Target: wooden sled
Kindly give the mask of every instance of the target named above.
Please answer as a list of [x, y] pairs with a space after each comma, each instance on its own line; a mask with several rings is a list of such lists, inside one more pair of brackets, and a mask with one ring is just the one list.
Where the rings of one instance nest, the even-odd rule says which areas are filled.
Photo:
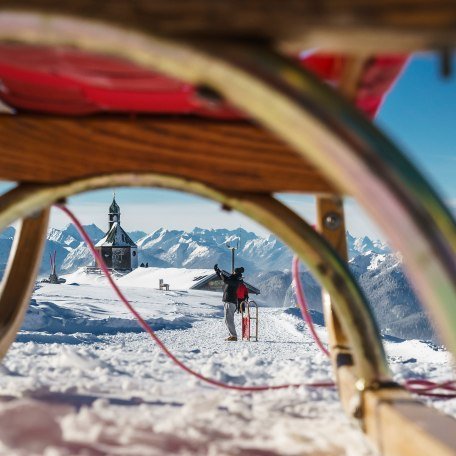
[[[456, 355], [456, 224], [440, 198], [398, 148], [353, 106], [375, 55], [430, 50], [441, 51], [444, 71], [448, 70], [448, 52], [456, 43], [456, 6], [443, 0], [398, 2], [371, 1], [364, 6], [355, 1], [239, 1], [189, 0], [175, 2], [114, 0], [103, 3], [92, 0], [65, 2], [54, 0], [5, 0], [0, 7], [0, 52], [33, 52], [76, 52], [88, 59], [111, 59], [181, 80], [202, 105], [193, 115], [165, 116], [160, 109], [133, 113], [112, 109], [109, 115], [75, 102], [73, 116], [58, 111], [58, 92], [36, 93], [11, 71], [9, 84], [21, 83], [18, 98], [13, 90], [3, 92], [3, 111], [23, 102], [16, 114], [0, 116], [0, 178], [17, 182], [18, 186], [0, 198], [0, 230], [18, 219], [22, 221], [0, 292], [0, 355], [4, 355], [14, 339], [28, 305], [46, 233], [50, 205], [77, 193], [114, 186], [149, 186], [180, 190], [209, 198], [254, 219], [286, 242], [304, 260], [325, 289], [324, 309], [334, 370], [343, 407], [385, 455], [456, 455], [456, 421], [421, 403], [392, 381], [379, 334], [365, 297], [348, 269], [342, 198], [347, 195], [356, 198], [404, 257], [407, 272], [451, 352]], [[345, 55], [336, 92], [289, 56], [314, 47]], [[281, 191], [314, 194], [317, 200], [317, 231], [273, 196]], [[41, 97], [55, 100], [53, 115], [36, 109]]]
[[[242, 340], [252, 341], [253, 340], [258, 341], [258, 335], [259, 313], [258, 306], [256, 302], [252, 300], [246, 300], [241, 303], [241, 307], [242, 311], [241, 316], [241, 324]], [[252, 322], [253, 322], [255, 329], [254, 333], [252, 335], [251, 328]], [[252, 306], [255, 308], [253, 316], [250, 311]]]

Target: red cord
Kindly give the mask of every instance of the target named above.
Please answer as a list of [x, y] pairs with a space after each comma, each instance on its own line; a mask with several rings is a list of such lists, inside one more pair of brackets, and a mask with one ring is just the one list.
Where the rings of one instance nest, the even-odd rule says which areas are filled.
[[[136, 319], [141, 327], [146, 331], [165, 354], [178, 366], [183, 370], [202, 381], [222, 388], [240, 391], [256, 392], [260, 391], [284, 389], [292, 387], [333, 387], [336, 385], [332, 382], [320, 382], [305, 384], [288, 384], [272, 386], [240, 386], [227, 384], [204, 376], [188, 367], [173, 355], [153, 330], [130, 303], [118, 287], [112, 278], [102, 258], [96, 250], [92, 242], [79, 221], [71, 211], [65, 206], [61, 205], [57, 205], [58, 208], [67, 214], [74, 224], [84, 240], [113, 289], [119, 298]], [[456, 381], [447, 381], [440, 383], [433, 382], [425, 379], [407, 379], [404, 386], [407, 390], [416, 394], [445, 399], [456, 398]], [[292, 271], [297, 293], [297, 301], [303, 317], [307, 324], [316, 343], [322, 351], [329, 357], [329, 352], [324, 346], [318, 336], [315, 329], [305, 300], [301, 282], [299, 276], [299, 260], [296, 255], [293, 259]], [[434, 393], [435, 390], [442, 390], [455, 392], [452, 394]]]
[[[424, 379], [407, 379], [404, 386], [407, 390], [416, 394], [422, 395], [430, 397], [443, 398], [447, 399], [456, 398], [456, 389], [455, 384], [456, 382], [452, 380], [439, 383]], [[454, 393], [440, 393], [432, 392], [436, 390], [441, 390], [453, 392]]]
[[256, 392], [260, 391], [284, 389], [292, 387], [294, 388], [301, 387], [334, 387], [334, 382], [320, 382], [304, 384], [288, 384], [272, 386], [240, 386], [227, 384], [217, 380], [206, 377], [188, 367], [177, 358], [169, 350], [148, 324], [135, 309], [124, 295], [112, 278], [110, 273], [105, 264], [103, 259], [96, 250], [92, 242], [79, 221], [71, 211], [65, 205], [55, 205], [61, 210], [67, 214], [74, 224], [96, 260], [100, 268], [118, 297], [134, 316], [142, 328], [146, 331], [165, 354], [178, 366], [183, 370], [202, 381], [218, 387], [240, 391]]
[[[456, 381], [452, 380], [439, 383], [424, 379], [406, 379], [404, 385], [405, 389], [413, 393], [429, 397], [442, 398], [447, 399], [456, 398]], [[329, 351], [325, 348], [316, 332], [313, 322], [308, 309], [299, 275], [299, 258], [294, 256], [292, 264], [292, 269], [293, 279], [296, 289], [297, 302], [302, 314], [303, 318], [307, 323], [314, 340], [324, 354], [330, 356]], [[449, 393], [436, 393], [435, 390], [441, 390], [453, 392], [453, 394]]]
[[296, 291], [297, 301], [299, 307], [304, 320], [305, 320], [313, 337], [314, 340], [323, 353], [328, 357], [330, 356], [329, 352], [323, 344], [320, 339], [315, 329], [304, 295], [302, 284], [299, 275], [299, 258], [294, 255], [292, 263], [292, 273]]

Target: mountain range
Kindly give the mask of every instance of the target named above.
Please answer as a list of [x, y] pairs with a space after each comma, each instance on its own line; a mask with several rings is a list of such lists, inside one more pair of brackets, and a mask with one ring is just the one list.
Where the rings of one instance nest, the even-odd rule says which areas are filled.
[[[149, 234], [141, 231], [128, 232], [130, 236], [138, 245], [139, 263], [147, 263], [149, 267], [198, 269], [211, 268], [215, 264], [229, 271], [231, 267], [231, 259], [227, 244], [238, 246], [236, 253], [236, 264], [245, 267], [246, 279], [260, 288], [262, 301], [271, 306], [291, 306], [295, 304], [294, 289], [292, 285], [291, 266], [292, 254], [288, 247], [273, 235], [265, 238], [240, 228], [236, 230], [195, 228], [191, 231], [171, 230], [161, 228]], [[399, 338], [417, 338], [435, 340], [435, 332], [420, 305], [402, 270], [400, 256], [392, 252], [385, 243], [366, 237], [354, 237], [347, 233], [347, 242], [349, 253], [349, 266], [369, 300], [382, 332]], [[93, 262], [91, 255], [74, 226], [70, 224], [61, 230], [54, 228], [49, 229], [39, 275], [44, 276], [49, 274], [49, 254], [56, 250], [56, 263], [59, 274], [69, 273]], [[314, 312], [321, 312], [321, 289], [308, 270], [304, 268], [301, 274], [309, 306]], [[0, 236], [0, 276], [4, 269], [16, 230], [10, 226]], [[94, 224], [84, 226], [93, 242], [99, 241], [105, 233]]]

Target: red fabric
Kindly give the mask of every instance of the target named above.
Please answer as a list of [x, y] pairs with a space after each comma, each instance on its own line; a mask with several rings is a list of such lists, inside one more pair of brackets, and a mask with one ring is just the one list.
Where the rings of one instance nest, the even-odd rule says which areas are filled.
[[[69, 48], [0, 44], [0, 100], [18, 110], [65, 115], [85, 115], [104, 112], [174, 114], [188, 114], [224, 118], [238, 118], [243, 116], [240, 112], [224, 103], [215, 104], [201, 97], [193, 86], [140, 67], [128, 61], [104, 55], [92, 54]], [[382, 56], [372, 58], [362, 76], [355, 102], [357, 106], [371, 118], [375, 115], [385, 95], [404, 65], [405, 56]], [[347, 61], [345, 56], [313, 53], [300, 58], [303, 65], [336, 88], [343, 73]]]
[[106, 56], [90, 54], [72, 49], [5, 45], [0, 45], [0, 98], [11, 107], [29, 111], [68, 115], [86, 115], [101, 112], [116, 112], [178, 114], [196, 114], [206, 116], [228, 118], [240, 116], [239, 112], [225, 104], [215, 108], [209, 103], [199, 98], [195, 88], [190, 85], [137, 66], [127, 61]]
[[371, 118], [377, 114], [388, 92], [392, 87], [394, 83], [398, 78], [406, 63], [407, 57], [401, 56], [380, 56], [374, 58], [369, 61], [364, 70], [358, 89], [355, 103], [357, 107]]
[[[407, 56], [399, 55], [385, 55], [373, 57], [367, 62], [359, 83], [355, 100], [355, 105], [370, 118], [375, 117], [387, 93], [399, 76], [407, 60]], [[307, 56], [301, 60], [302, 65], [333, 86], [337, 87], [342, 76], [347, 62], [347, 57], [328, 54], [320, 54], [316, 53]]]
[[346, 57], [340, 55], [313, 53], [302, 57], [300, 60], [303, 66], [314, 73], [319, 77], [325, 80], [330, 84], [336, 86], [343, 72], [344, 67], [346, 63]]
[[237, 291], [237, 298], [239, 299], [243, 299], [248, 296], [248, 290], [244, 283], [241, 283], [238, 288]]
[[250, 330], [250, 316], [248, 315], [242, 317], [242, 339], [245, 340], [250, 340], [250, 335], [251, 337]]

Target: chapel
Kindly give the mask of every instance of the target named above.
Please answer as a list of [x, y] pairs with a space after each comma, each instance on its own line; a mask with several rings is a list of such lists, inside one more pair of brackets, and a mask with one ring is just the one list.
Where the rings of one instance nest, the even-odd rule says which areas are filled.
[[108, 221], [109, 225], [108, 230], [104, 237], [97, 243], [95, 247], [102, 257], [109, 269], [120, 272], [129, 272], [138, 267], [138, 249], [136, 244], [124, 230], [121, 226], [120, 221], [120, 208], [117, 203], [114, 194], [113, 200], [109, 208], [108, 217]]

